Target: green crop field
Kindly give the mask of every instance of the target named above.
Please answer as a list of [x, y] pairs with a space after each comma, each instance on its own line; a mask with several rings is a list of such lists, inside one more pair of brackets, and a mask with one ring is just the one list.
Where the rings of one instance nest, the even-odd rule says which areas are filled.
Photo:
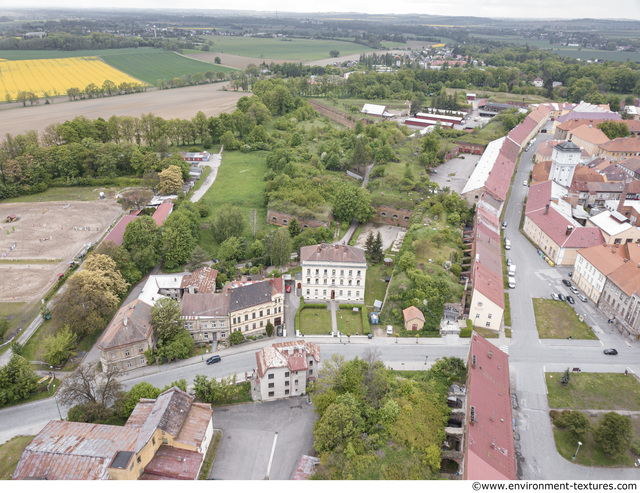
[[153, 52], [109, 55], [103, 55], [102, 59], [110, 65], [136, 78], [154, 85], [160, 80], [169, 80], [186, 75], [193, 75], [197, 73], [204, 74], [208, 71], [229, 73], [238, 69], [232, 68], [191, 59], [173, 52], [157, 51]]
[[208, 36], [207, 38], [213, 41], [212, 51], [232, 54], [240, 56], [260, 58], [270, 58], [294, 60], [312, 60], [328, 58], [330, 50], [338, 50], [341, 55], [347, 55], [374, 51], [366, 46], [344, 41], [279, 38], [265, 38], [230, 36]]
[[119, 49], [87, 50], [66, 51], [58, 50], [0, 50], [0, 59], [13, 60], [31, 60], [40, 59], [63, 58], [68, 58], [90, 56], [96, 56], [101, 57], [111, 55], [138, 54], [143, 53], [161, 53], [164, 51], [156, 48], [145, 47], [141, 48], [125, 48]]

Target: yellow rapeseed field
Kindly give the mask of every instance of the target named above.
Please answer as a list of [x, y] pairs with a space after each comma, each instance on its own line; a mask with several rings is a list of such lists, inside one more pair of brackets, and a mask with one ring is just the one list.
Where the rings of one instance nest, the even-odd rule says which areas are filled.
[[67, 89], [75, 87], [83, 91], [91, 82], [100, 88], [106, 79], [117, 85], [123, 82], [146, 84], [106, 64], [97, 57], [75, 57], [71, 58], [43, 59], [14, 61], [0, 60], [0, 99], [6, 99], [6, 95], [15, 100], [19, 91], [32, 92], [38, 96], [43, 96], [45, 92], [51, 95], [66, 95]]

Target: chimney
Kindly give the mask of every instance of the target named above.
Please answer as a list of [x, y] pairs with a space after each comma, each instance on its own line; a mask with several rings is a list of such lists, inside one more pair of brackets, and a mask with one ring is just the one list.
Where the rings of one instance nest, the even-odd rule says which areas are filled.
[[573, 226], [567, 226], [566, 233], [565, 232], [566, 236], [572, 235], [571, 234], [573, 230]]
[[549, 204], [546, 204], [545, 207], [544, 215], [547, 215], [549, 211]]

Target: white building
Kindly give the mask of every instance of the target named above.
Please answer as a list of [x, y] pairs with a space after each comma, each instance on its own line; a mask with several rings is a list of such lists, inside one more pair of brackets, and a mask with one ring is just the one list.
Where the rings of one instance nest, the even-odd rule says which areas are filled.
[[351, 246], [326, 244], [322, 244], [302, 247], [300, 253], [302, 272], [301, 293], [306, 301], [318, 301], [336, 300], [340, 302], [364, 303], [365, 286], [367, 265], [364, 250]]
[[300, 340], [273, 344], [272, 346], [263, 348], [256, 353], [257, 370], [255, 370], [252, 379], [252, 393], [255, 398], [265, 401], [294, 396], [298, 396], [306, 393], [308, 382], [316, 379], [320, 360], [320, 350], [318, 345]]
[[549, 179], [565, 187], [569, 187], [571, 185], [575, 168], [580, 164], [581, 150], [577, 145], [570, 141], [558, 143], [553, 149], [552, 154], [552, 163], [549, 176]]

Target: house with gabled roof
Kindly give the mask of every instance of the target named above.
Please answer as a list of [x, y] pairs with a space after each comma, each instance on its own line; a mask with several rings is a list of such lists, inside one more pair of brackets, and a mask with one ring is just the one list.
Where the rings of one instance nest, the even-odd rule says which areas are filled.
[[424, 325], [425, 321], [425, 317], [421, 310], [414, 306], [411, 306], [403, 310], [404, 326], [405, 330], [412, 331], [418, 331], [422, 329]]
[[467, 395], [467, 421], [465, 429], [465, 447], [463, 476], [464, 480], [517, 480], [516, 455], [512, 418], [512, 409], [508, 355], [475, 332], [472, 336], [468, 360]]
[[174, 386], [154, 399], [141, 399], [124, 426], [119, 426], [51, 420], [25, 449], [11, 479], [86, 480], [157, 480], [178, 479], [193, 480], [197, 479], [213, 435], [212, 412], [210, 404], [195, 403], [193, 397]]
[[302, 395], [306, 393], [308, 383], [316, 379], [320, 360], [320, 349], [317, 344], [300, 340], [295, 340], [276, 344], [263, 348], [255, 353], [257, 366], [252, 377], [252, 395], [254, 399], [267, 401], [282, 398]]
[[97, 344], [103, 371], [115, 369], [127, 371], [148, 365], [144, 352], [155, 347], [155, 340], [151, 323], [151, 306], [139, 299], [121, 307], [105, 329]]

